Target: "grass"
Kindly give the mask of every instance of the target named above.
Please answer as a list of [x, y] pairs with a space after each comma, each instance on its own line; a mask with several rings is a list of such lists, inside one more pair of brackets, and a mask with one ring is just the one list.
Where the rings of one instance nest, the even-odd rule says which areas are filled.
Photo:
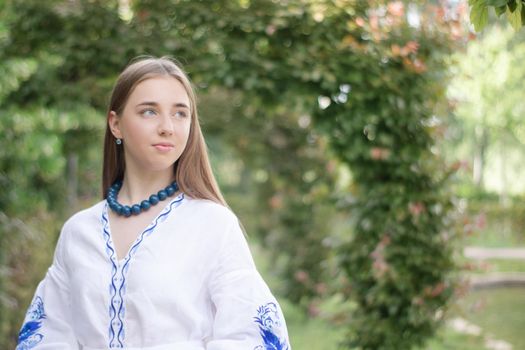
[[283, 312], [286, 316], [286, 320], [288, 329], [290, 342], [293, 349], [324, 350], [334, 350], [338, 349], [338, 345], [344, 336], [344, 329], [341, 327], [336, 327], [321, 319], [317, 319], [309, 318], [298, 308], [285, 300], [281, 299], [280, 302]]
[[525, 246], [525, 237], [522, 233], [518, 233], [512, 232], [505, 227], [498, 229], [492, 228], [488, 228], [475, 232], [469, 236], [465, 240], [465, 246], [478, 246], [490, 248], [499, 248], [514, 247]]
[[461, 350], [480, 350], [485, 349], [484, 343], [484, 339], [480, 336], [469, 335], [460, 333], [454, 330], [449, 326], [444, 326], [438, 333], [434, 338], [430, 340], [428, 344], [424, 348], [424, 350], [450, 350], [454, 349]]
[[522, 333], [525, 328], [525, 291], [521, 288], [500, 288], [475, 291], [468, 294], [464, 299], [459, 302], [462, 307], [464, 318], [480, 326], [486, 333], [490, 333], [496, 338], [504, 340], [512, 344], [515, 350], [521, 349], [525, 349], [525, 338]]
[[525, 260], [518, 260], [496, 259], [477, 260], [471, 259], [463, 259], [462, 264], [468, 263], [471, 269], [469, 271], [465, 271], [466, 273], [479, 274], [487, 274], [499, 272], [510, 272], [525, 273]]
[[[343, 339], [345, 332], [344, 327], [333, 325], [324, 320], [308, 318], [295, 306], [285, 300], [281, 299], [280, 303], [286, 318], [292, 349], [325, 350], [340, 350], [339, 344]], [[459, 333], [446, 324], [438, 333], [422, 350], [481, 350], [485, 349], [483, 337], [463, 334]]]

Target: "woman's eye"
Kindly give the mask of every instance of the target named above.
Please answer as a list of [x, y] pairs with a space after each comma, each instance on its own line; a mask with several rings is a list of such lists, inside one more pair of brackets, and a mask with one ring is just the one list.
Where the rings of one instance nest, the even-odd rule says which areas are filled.
[[187, 113], [183, 111], [176, 111], [174, 115], [174, 116], [184, 118], [187, 116]]
[[156, 115], [156, 112], [154, 110], [150, 109], [146, 109], [142, 111], [141, 110], [141, 115], [148, 117]]

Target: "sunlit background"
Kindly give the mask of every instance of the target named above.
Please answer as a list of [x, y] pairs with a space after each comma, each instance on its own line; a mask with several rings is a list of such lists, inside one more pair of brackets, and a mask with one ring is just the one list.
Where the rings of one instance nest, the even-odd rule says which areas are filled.
[[195, 84], [199, 98], [199, 113], [215, 172], [227, 201], [244, 225], [258, 267], [283, 307], [293, 348], [313, 350], [348, 349], [525, 349], [525, 154], [523, 82], [525, 78], [525, 33], [517, 16], [524, 6], [521, 1], [488, 1], [502, 16], [479, 10], [486, 1], [463, 1], [253, 0], [188, 1], [120, 0], [0, 0], [0, 337], [0, 349], [14, 349], [27, 305], [50, 263], [61, 225], [70, 215], [101, 200], [102, 141], [109, 92], [119, 72], [137, 55], [172, 56], [181, 62]]

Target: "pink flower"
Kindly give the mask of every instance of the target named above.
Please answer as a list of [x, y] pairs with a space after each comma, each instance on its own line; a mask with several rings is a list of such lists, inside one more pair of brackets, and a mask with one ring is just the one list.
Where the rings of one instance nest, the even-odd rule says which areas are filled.
[[475, 224], [478, 229], [483, 229], [486, 227], [487, 221], [485, 213], [484, 214], [483, 212], [476, 216], [475, 220]]
[[375, 160], [383, 160], [388, 158], [390, 154], [390, 150], [386, 148], [377, 147], [373, 147], [370, 151], [371, 158]]
[[272, 209], [279, 209], [283, 207], [283, 197], [279, 194], [274, 194], [269, 200], [269, 204]]
[[322, 295], [326, 294], [326, 293], [328, 289], [326, 285], [326, 284], [321, 282], [315, 285], [315, 289], [317, 293], [317, 294]]
[[444, 292], [446, 286], [445, 283], [441, 282], [440, 282], [434, 286], [427, 286], [424, 290], [424, 294], [429, 297], [433, 298], [438, 296]]
[[364, 19], [360, 17], [357, 17], [355, 21], [356, 25], [360, 27], [364, 27], [365, 23]]
[[276, 30], [276, 26], [274, 25], [268, 25], [265, 30], [267, 35], [270, 36], [274, 34]]
[[319, 315], [320, 313], [320, 309], [318, 305], [316, 303], [312, 302], [308, 307], [308, 314], [313, 317], [315, 317]]
[[294, 276], [297, 281], [301, 283], [305, 283], [308, 281], [309, 277], [308, 273], [306, 271], [302, 270], [297, 270]]
[[409, 203], [409, 210], [413, 216], [418, 217], [425, 209], [425, 207], [423, 203], [419, 202], [411, 203], [413, 202]]
[[416, 58], [413, 63], [414, 71], [418, 73], [422, 73], [426, 71], [427, 69], [427, 68], [424, 62], [421, 60], [417, 58]]
[[401, 56], [401, 47], [399, 46], [400, 45], [395, 44], [391, 45], [391, 49], [393, 56]]
[[413, 41], [410, 41], [405, 44], [405, 48], [408, 53], [416, 53], [419, 47], [419, 43], [415, 41], [411, 40]]
[[390, 244], [391, 240], [389, 236], [386, 233], [370, 255], [373, 261], [372, 265], [373, 273], [376, 278], [381, 278], [390, 268], [390, 267], [385, 258], [384, 253], [386, 247]]
[[393, 1], [388, 4], [387, 9], [388, 13], [393, 16], [398, 17], [402, 17], [404, 14], [404, 5], [402, 1]]

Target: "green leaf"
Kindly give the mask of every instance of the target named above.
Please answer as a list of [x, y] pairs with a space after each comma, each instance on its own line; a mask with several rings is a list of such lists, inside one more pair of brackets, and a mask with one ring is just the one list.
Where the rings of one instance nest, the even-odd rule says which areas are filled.
[[479, 1], [473, 5], [470, 15], [470, 19], [476, 30], [477, 31], [481, 31], [486, 24], [487, 24], [488, 18], [488, 7], [487, 7], [485, 2]]
[[506, 0], [486, 0], [486, 4], [489, 6], [500, 7], [506, 6], [508, 1]]
[[468, 2], [470, 6], [474, 6], [478, 4], [486, 4], [485, 0], [469, 0]]
[[[510, 10], [510, 12], [514, 12], [516, 10], [517, 6], [516, 1], [514, 0], [510, 0], [508, 3], [508, 7]], [[521, 3], [521, 0], [518, 2]]]
[[497, 16], [500, 16], [505, 13], [507, 8], [505, 4], [504, 6], [498, 7], [495, 8], [495, 13], [496, 11]]
[[509, 8], [506, 13], [508, 19], [512, 26], [515, 30], [519, 30], [521, 28], [522, 24], [522, 5], [521, 0], [517, 2], [517, 4], [516, 8], [512, 13]]

